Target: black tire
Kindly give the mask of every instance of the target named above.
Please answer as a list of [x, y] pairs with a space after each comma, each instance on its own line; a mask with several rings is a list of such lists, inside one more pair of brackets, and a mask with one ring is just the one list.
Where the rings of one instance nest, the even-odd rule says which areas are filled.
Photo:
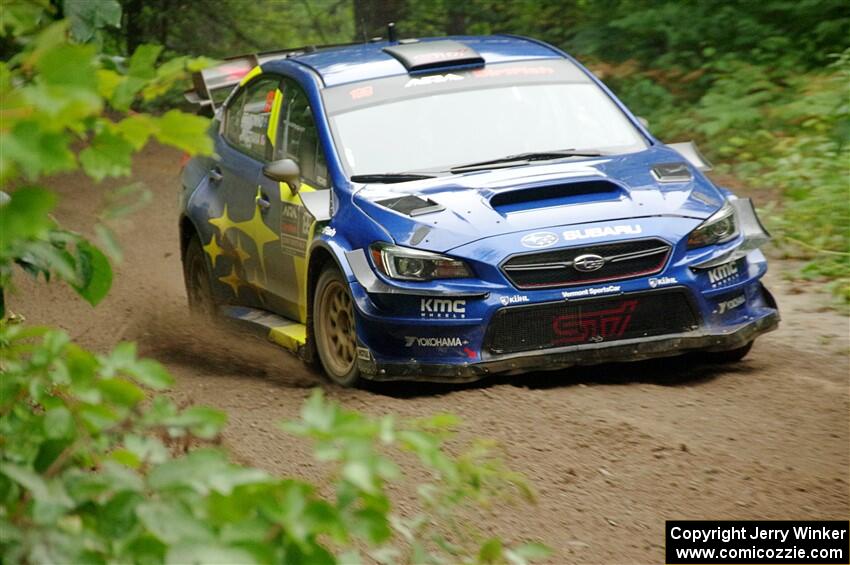
[[728, 363], [734, 363], [742, 360], [750, 351], [755, 341], [751, 341], [744, 346], [734, 349], [723, 351], [707, 352], [706, 355], [707, 360], [711, 362], [723, 364]]
[[184, 278], [189, 308], [193, 314], [211, 318], [217, 314], [217, 304], [213, 294], [205, 255], [198, 237], [194, 235], [188, 244], [183, 258]]
[[362, 382], [357, 364], [357, 344], [355, 327], [353, 299], [347, 282], [335, 267], [326, 267], [319, 276], [315, 290], [312, 311], [313, 333], [319, 360], [328, 378], [339, 385], [347, 387], [359, 386]]

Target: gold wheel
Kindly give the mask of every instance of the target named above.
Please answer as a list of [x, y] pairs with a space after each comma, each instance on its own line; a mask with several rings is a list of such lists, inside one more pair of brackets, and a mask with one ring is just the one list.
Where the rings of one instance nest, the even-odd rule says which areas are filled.
[[319, 280], [314, 305], [314, 321], [316, 342], [321, 362], [328, 376], [337, 383], [349, 386], [357, 380], [358, 374], [356, 365], [357, 343], [355, 326], [354, 309], [350, 292], [346, 283], [336, 271], [328, 270], [323, 273]]

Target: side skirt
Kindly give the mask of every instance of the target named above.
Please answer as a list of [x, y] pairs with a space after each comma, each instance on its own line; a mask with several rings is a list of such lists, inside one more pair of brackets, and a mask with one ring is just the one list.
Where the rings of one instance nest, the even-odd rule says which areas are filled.
[[253, 308], [238, 306], [221, 306], [218, 311], [222, 316], [236, 323], [241, 327], [265, 337], [270, 341], [296, 354], [300, 355], [306, 343], [306, 326], [270, 312]]

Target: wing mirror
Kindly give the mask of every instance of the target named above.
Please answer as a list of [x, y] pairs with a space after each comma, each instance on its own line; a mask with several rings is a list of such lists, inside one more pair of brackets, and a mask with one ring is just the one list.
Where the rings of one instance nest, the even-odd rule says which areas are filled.
[[297, 163], [291, 159], [282, 159], [267, 163], [263, 168], [263, 172], [265, 176], [272, 180], [287, 183], [293, 196], [299, 192], [300, 184], [300, 169]]

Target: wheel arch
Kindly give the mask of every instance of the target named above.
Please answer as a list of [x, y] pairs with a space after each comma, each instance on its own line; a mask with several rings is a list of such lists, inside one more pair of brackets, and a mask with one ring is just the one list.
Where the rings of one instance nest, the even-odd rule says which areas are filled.
[[200, 240], [200, 234], [194, 222], [185, 214], [181, 214], [179, 221], [179, 231], [180, 253], [181, 260], [185, 260], [185, 253], [192, 236], [197, 236]]
[[346, 264], [332, 244], [328, 240], [316, 239], [310, 251], [306, 278], [307, 290], [306, 343], [302, 355], [305, 361], [312, 363], [318, 363], [318, 357], [316, 353], [313, 317], [313, 307], [316, 284], [321, 273], [327, 265], [331, 265], [338, 269], [346, 280], [350, 280], [351, 276], [350, 269], [345, 268]]

